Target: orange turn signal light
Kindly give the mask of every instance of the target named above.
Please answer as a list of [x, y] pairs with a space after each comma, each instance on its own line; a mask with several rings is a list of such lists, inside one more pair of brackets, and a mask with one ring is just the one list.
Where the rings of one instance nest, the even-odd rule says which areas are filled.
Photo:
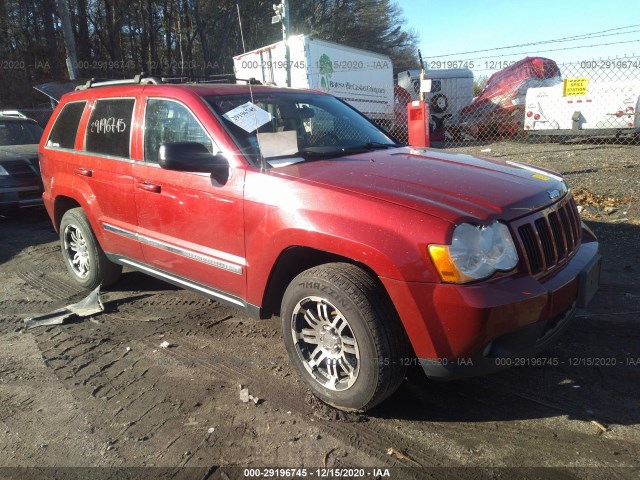
[[442, 280], [442, 281], [450, 283], [464, 283], [474, 279], [459, 271], [452, 259], [451, 259], [448, 246], [438, 245], [429, 245], [428, 250], [431, 258]]

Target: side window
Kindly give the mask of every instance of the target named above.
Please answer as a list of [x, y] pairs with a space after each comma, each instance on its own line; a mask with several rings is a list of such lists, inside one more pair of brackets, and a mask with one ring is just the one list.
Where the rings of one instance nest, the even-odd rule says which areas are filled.
[[64, 106], [57, 118], [48, 138], [46, 145], [48, 147], [74, 149], [78, 127], [86, 102], [74, 102]]
[[149, 99], [146, 106], [144, 136], [144, 161], [157, 163], [159, 149], [162, 144], [187, 141], [202, 143], [210, 152], [214, 152], [212, 142], [193, 114], [183, 105], [174, 101], [161, 99]]
[[127, 158], [130, 156], [130, 141], [132, 117], [135, 101], [134, 99], [106, 99], [96, 101], [88, 124], [85, 143], [85, 147], [88, 152]]

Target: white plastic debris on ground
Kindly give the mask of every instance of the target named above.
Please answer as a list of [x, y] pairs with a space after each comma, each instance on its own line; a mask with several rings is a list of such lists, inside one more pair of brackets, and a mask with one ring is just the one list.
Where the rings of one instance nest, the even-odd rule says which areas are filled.
[[239, 392], [240, 400], [244, 403], [248, 403], [251, 401], [256, 405], [260, 403], [261, 399], [252, 395], [250, 395], [248, 388], [240, 384], [239, 387]]
[[28, 318], [24, 320], [24, 330], [26, 330], [40, 326], [63, 324], [65, 320], [73, 315], [80, 317], [87, 317], [104, 311], [104, 307], [100, 299], [100, 285], [85, 298], [78, 302], [42, 315]]

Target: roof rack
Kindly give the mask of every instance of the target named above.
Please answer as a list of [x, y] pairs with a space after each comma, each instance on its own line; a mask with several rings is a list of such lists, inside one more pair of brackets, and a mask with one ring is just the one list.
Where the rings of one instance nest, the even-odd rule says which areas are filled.
[[234, 84], [240, 82], [244, 82], [251, 85], [262, 84], [256, 78], [242, 79], [235, 76], [235, 74], [220, 74], [219, 75], [191, 76], [161, 77], [161, 83], [230, 83]]
[[262, 83], [255, 78], [245, 79], [238, 78], [233, 74], [228, 74], [204, 76], [201, 77], [191, 76], [160, 77], [148, 76], [144, 73], [135, 75], [133, 79], [109, 80], [103, 80], [97, 81], [94, 77], [85, 83], [76, 87], [75, 90], [86, 90], [92, 88], [106, 86], [140, 84], [138, 85], [159, 84], [174, 84], [195, 83], [199, 84], [204, 83], [229, 83], [246, 82], [247, 84], [258, 85]]
[[85, 84], [77, 86], [75, 90], [85, 90], [91, 88], [97, 87], [118, 85], [137, 84], [145, 85], [146, 84], [157, 84], [162, 83], [159, 78], [147, 76], [143, 73], [135, 75], [133, 79], [112, 80], [102, 81], [97, 82], [93, 79], [88, 80]]

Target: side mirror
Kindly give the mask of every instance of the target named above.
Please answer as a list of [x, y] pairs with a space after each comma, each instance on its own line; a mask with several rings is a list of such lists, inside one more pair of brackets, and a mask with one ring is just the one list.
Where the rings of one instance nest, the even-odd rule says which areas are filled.
[[196, 142], [175, 142], [161, 145], [159, 151], [159, 166], [164, 169], [179, 171], [212, 173], [221, 168], [229, 168], [228, 162], [222, 154], [211, 154], [203, 144]]

